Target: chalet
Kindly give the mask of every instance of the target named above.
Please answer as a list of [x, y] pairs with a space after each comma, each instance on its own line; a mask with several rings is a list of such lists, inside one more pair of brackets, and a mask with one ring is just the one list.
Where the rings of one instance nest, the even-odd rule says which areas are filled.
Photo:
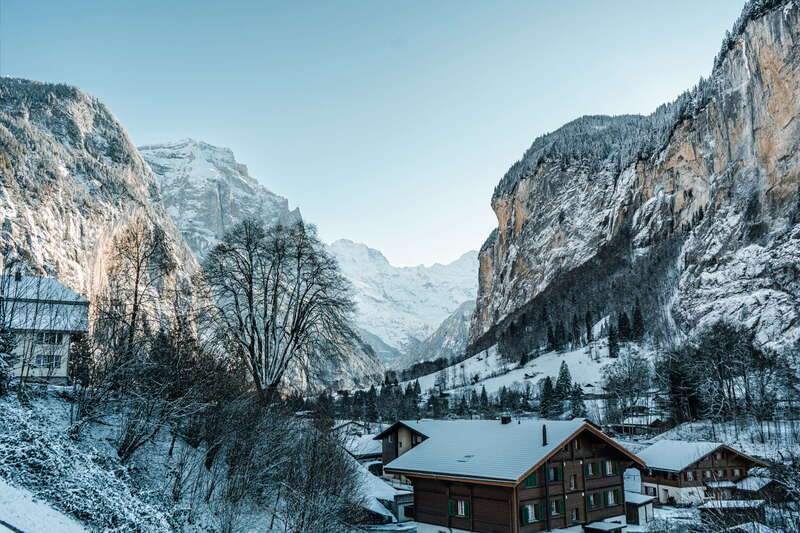
[[791, 500], [790, 492], [783, 483], [771, 477], [766, 468], [752, 468], [748, 476], [736, 482], [733, 492], [733, 498], [747, 500], [751, 499], [756, 500], [762, 499], [768, 502], [772, 505], [785, 503]]
[[14, 336], [16, 345], [13, 351], [15, 356], [14, 375], [21, 378], [52, 381], [67, 383], [69, 378], [69, 359], [70, 347], [74, 336], [88, 332], [88, 312], [89, 302], [53, 278], [34, 277], [17, 274], [0, 276], [0, 329], [10, 331]]
[[418, 524], [464, 531], [495, 533], [527, 533], [583, 525], [586, 531], [621, 531], [625, 524], [622, 473], [628, 465], [645, 466], [640, 459], [608, 437], [595, 426], [582, 419], [566, 421], [534, 420], [511, 421], [509, 416], [500, 421], [482, 420], [426, 420], [397, 422], [375, 437], [383, 442], [384, 472], [388, 475], [401, 476], [413, 485], [414, 495], [413, 515]]
[[637, 453], [646, 464], [646, 468], [642, 473], [642, 489], [645, 494], [656, 497], [659, 503], [699, 504], [709, 499], [730, 499], [737, 482], [747, 477], [750, 469], [765, 465], [760, 461], [748, 456], [720, 443], [710, 442], [691, 442], [671, 440], [662, 440]]

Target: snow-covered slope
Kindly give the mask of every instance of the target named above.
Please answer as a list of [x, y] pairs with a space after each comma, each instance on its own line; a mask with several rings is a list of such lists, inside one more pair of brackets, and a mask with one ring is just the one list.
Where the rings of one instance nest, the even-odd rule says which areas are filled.
[[468, 300], [460, 305], [451, 315], [447, 317], [431, 335], [421, 342], [411, 344], [404, 353], [403, 366], [408, 366], [416, 362], [444, 357], [452, 358], [462, 356], [465, 352], [467, 344], [470, 320], [475, 308], [475, 300]]
[[139, 151], [157, 176], [165, 206], [192, 250], [202, 259], [226, 231], [245, 218], [258, 217], [271, 224], [280, 222], [285, 224], [300, 220], [299, 209], [289, 210], [287, 199], [274, 194], [249, 175], [246, 165], [237, 162], [232, 150], [189, 139], [139, 147]]
[[[395, 267], [378, 251], [360, 243], [342, 239], [332, 243], [329, 248], [338, 261], [344, 274], [354, 284], [358, 306], [357, 319], [360, 327], [379, 337], [389, 346], [402, 350], [413, 340], [421, 341], [427, 337], [465, 301], [474, 299], [477, 291], [477, 252], [471, 251], [448, 265], [435, 264], [431, 266]], [[385, 361], [391, 366], [393, 361]]]
[[[0, 520], [19, 530], [29, 533], [85, 533], [89, 531], [69, 517], [51, 507], [46, 503], [36, 498], [30, 491], [10, 485], [0, 479]], [[0, 532], [5, 533], [12, 530], [6, 528], [0, 522]]]

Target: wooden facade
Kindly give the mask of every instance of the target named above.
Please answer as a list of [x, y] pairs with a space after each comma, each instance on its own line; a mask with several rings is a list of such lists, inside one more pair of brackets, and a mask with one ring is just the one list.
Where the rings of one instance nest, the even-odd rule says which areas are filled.
[[404, 473], [414, 486], [414, 518], [419, 522], [483, 533], [530, 533], [589, 523], [625, 514], [623, 472], [633, 461], [631, 457], [594, 432], [584, 429], [564, 443], [540, 464], [531, 465], [531, 469], [519, 482], [484, 481], [459, 479], [455, 476]]
[[733, 489], [724, 487], [728, 481], [731, 486], [746, 477], [751, 468], [764, 464], [735, 450], [723, 445], [680, 471], [675, 472], [648, 468], [643, 471], [641, 476], [644, 492], [649, 495], [657, 497], [663, 503], [667, 503], [660, 493], [672, 494], [671, 489], [696, 489], [707, 498], [726, 499], [731, 496], [726, 491]]

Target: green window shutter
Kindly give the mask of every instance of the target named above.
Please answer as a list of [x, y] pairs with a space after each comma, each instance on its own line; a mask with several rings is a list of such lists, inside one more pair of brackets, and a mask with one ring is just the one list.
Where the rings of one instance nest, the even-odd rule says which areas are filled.
[[543, 520], [545, 517], [545, 511], [546, 513], [545, 504], [543, 503], [539, 503], [538, 505], [537, 503], [537, 508], [538, 512], [537, 513], [536, 520]]
[[607, 491], [603, 491], [603, 504], [607, 506], [609, 502], [608, 499], [608, 493]]
[[449, 498], [448, 503], [448, 515], [450, 516], [454, 516], [455, 514], [455, 500]]
[[564, 472], [563, 465], [560, 465], [558, 468], [558, 479], [559, 481], [563, 481], [564, 477]]
[[620, 489], [615, 489], [615, 500], [617, 504], [622, 504], [621, 491]]
[[520, 521], [522, 525], [528, 524], [530, 521], [528, 509], [528, 507], [524, 505], [520, 507]]
[[538, 479], [537, 472], [535, 471], [529, 475], [526, 479], [525, 482], [525, 486], [528, 487], [536, 487], [538, 483]]
[[584, 476], [588, 477], [590, 475], [589, 471], [590, 465], [587, 461], [587, 463], [584, 463]]
[[467, 518], [468, 518], [472, 515], [470, 515], [471, 511], [470, 507], [470, 503], [469, 501], [465, 501], [464, 505], [465, 513], [464, 517]]

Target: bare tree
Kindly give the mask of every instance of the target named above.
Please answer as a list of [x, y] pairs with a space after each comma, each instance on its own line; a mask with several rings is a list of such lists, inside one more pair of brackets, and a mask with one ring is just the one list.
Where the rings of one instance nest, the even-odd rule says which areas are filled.
[[279, 226], [266, 227], [258, 220], [246, 220], [233, 228], [209, 254], [203, 265], [203, 274], [225, 335], [246, 365], [259, 398], [265, 404], [272, 400], [289, 372], [300, 371], [308, 380], [354, 343], [352, 329], [348, 326], [354, 307], [348, 283], [339, 271], [337, 263], [324, 249], [313, 227], [298, 223], [289, 227]]
[[646, 398], [652, 384], [652, 372], [650, 363], [645, 357], [628, 352], [602, 370], [605, 382], [604, 388], [611, 396], [609, 413], [612, 418], [618, 417], [620, 421], [630, 414], [633, 407], [638, 406]]

